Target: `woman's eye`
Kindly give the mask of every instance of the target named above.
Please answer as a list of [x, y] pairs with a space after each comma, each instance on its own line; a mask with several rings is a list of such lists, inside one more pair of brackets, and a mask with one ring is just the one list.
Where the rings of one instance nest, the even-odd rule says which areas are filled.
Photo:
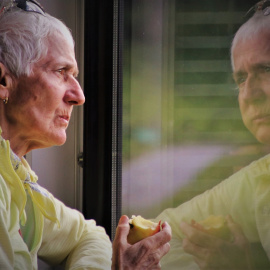
[[238, 72], [234, 74], [233, 77], [233, 78], [235, 82], [238, 87], [242, 85], [244, 83], [245, 83], [246, 80], [248, 76], [249, 75], [244, 72]]
[[64, 69], [60, 69], [59, 72], [60, 74], [64, 75], [65, 74], [65, 70]]
[[236, 79], [236, 84], [239, 86], [245, 82], [246, 78], [244, 77], [240, 77]]
[[264, 71], [266, 72], [270, 72], [270, 66], [266, 66], [265, 68], [264, 66]]
[[62, 69], [58, 69], [57, 72], [61, 75], [65, 75], [66, 73], [66, 71], [63, 67]]

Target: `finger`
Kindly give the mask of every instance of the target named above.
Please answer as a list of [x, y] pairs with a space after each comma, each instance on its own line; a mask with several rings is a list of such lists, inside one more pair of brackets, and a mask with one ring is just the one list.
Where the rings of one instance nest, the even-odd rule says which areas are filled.
[[245, 243], [247, 242], [247, 238], [246, 238], [240, 225], [236, 223], [230, 215], [229, 214], [226, 218], [227, 224], [230, 230], [233, 235], [234, 239], [234, 242], [238, 242]]
[[182, 246], [185, 252], [186, 252], [200, 259], [205, 257], [206, 252], [205, 248], [201, 247], [202, 246], [197, 245], [189, 240], [190, 239], [187, 238], [183, 239]]
[[122, 216], [119, 221], [118, 225], [116, 229], [116, 232], [112, 247], [113, 247], [113, 251], [112, 262], [113, 269], [121, 269], [123, 264], [124, 257], [124, 253], [126, 249], [126, 246], [130, 244], [127, 243], [127, 235], [129, 231], [129, 220], [127, 216]]
[[127, 243], [127, 236], [129, 232], [130, 228], [129, 222], [129, 218], [127, 216], [123, 215], [120, 219], [118, 225], [116, 229], [116, 232], [114, 240], [116, 240], [120, 242]]
[[161, 252], [160, 250], [160, 259], [170, 251], [170, 243], [167, 243], [165, 244], [161, 247], [160, 248]]
[[[195, 243], [190, 242], [187, 238], [185, 238], [182, 244], [184, 251], [188, 253], [193, 256], [194, 261], [196, 262], [201, 270], [208, 269], [206, 270], [217, 269], [230, 269], [228, 268], [220, 268], [216, 266], [217, 267], [210, 267], [213, 266], [213, 262], [216, 261], [218, 251], [215, 249], [204, 248], [194, 244]], [[218, 258], [218, 264], [220, 264], [220, 258]]]
[[224, 241], [221, 239], [208, 233], [204, 232], [189, 224], [185, 222], [181, 222], [180, 225], [180, 227], [183, 233], [185, 234], [189, 241], [198, 246], [205, 248], [212, 249], [220, 247], [222, 245], [224, 245]]
[[[217, 251], [214, 249], [210, 249], [201, 247], [196, 245], [191, 242], [188, 241], [188, 239], [184, 239], [183, 243], [183, 247], [185, 251], [186, 252], [193, 256], [193, 258], [194, 262], [198, 265], [201, 270], [205, 270], [224, 269], [224, 268], [215, 267], [211, 267], [213, 260], [215, 260]], [[230, 268], [225, 268], [228, 269]]]
[[160, 241], [164, 241], [159, 239], [159, 237], [157, 237], [151, 236], [132, 245], [128, 252], [132, 254], [131, 258], [131, 263], [134, 265], [143, 265], [145, 270], [146, 269], [152, 269], [148, 267], [151, 267], [157, 265], [158, 265], [162, 257], [169, 252], [170, 248], [170, 244], [167, 242], [164, 244], [160, 245]]
[[186, 236], [189, 240], [190, 241], [197, 245], [204, 246], [204, 244], [208, 238], [209, 235], [204, 232], [203, 232], [191, 225], [185, 222], [181, 222], [180, 225], [180, 227], [182, 231]]
[[149, 269], [154, 270], [160, 270], [161, 268], [161, 264], [159, 263], [150, 267], [149, 268]]
[[159, 261], [159, 263], [151, 268], [151, 270], [157, 270], [161, 269], [161, 264]]
[[164, 245], [170, 241], [171, 239], [172, 234], [170, 225], [166, 222], [165, 221], [162, 225], [162, 230], [154, 235], [145, 239], [146, 240], [151, 240], [152, 242], [152, 248], [155, 249], [160, 247]]
[[195, 228], [186, 222], [182, 221], [180, 224], [180, 228], [183, 233], [188, 237], [189, 237], [195, 232]]
[[[145, 253], [143, 257], [141, 257], [142, 267], [144, 269], [160, 269], [160, 261], [163, 256], [169, 251], [170, 247], [169, 243], [166, 243], [166, 244], [159, 248], [155, 250], [152, 249]], [[145, 247], [146, 246], [142, 247], [145, 248]]]
[[170, 247], [169, 242], [171, 238], [171, 229], [168, 223], [164, 223], [166, 224], [162, 225], [163, 230], [152, 236], [146, 238], [130, 246], [126, 254], [129, 259], [130, 264], [136, 266], [142, 265], [145, 267], [142, 269], [151, 269], [150, 266], [158, 265], [161, 258], [169, 251]]
[[151, 265], [151, 266], [147, 264], [141, 265], [142, 266], [137, 269], [143, 269], [156, 270], [160, 270], [161, 268], [161, 264], [159, 263], [155, 265]]

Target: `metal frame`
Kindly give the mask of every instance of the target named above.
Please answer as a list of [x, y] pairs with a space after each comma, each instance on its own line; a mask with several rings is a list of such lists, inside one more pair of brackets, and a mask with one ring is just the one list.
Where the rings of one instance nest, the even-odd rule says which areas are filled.
[[83, 182], [83, 213], [86, 218], [92, 218], [96, 220], [97, 224], [103, 226], [108, 234], [113, 238], [115, 229], [121, 212], [121, 124], [121, 91], [121, 45], [120, 16], [122, 7], [119, 0], [112, 1], [100, 0], [93, 1], [85, 1], [85, 67], [84, 71], [85, 77], [84, 85], [85, 89], [86, 102], [84, 108], [84, 141], [83, 164], [84, 173]]

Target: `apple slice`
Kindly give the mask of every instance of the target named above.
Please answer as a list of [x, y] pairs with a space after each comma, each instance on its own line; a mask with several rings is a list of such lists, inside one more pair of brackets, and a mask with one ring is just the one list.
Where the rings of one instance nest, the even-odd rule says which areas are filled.
[[134, 216], [134, 214], [130, 220], [129, 219], [130, 226], [130, 230], [128, 235], [127, 240], [129, 244], [134, 244], [143, 239], [147, 237], [151, 236], [160, 231], [161, 220], [157, 223], [145, 219], [140, 216]]
[[232, 235], [227, 225], [226, 219], [222, 216], [218, 216], [210, 215], [209, 217], [204, 220], [197, 222], [193, 220], [191, 221], [191, 225], [195, 228], [215, 236], [224, 240], [226, 240], [230, 241], [232, 239]]

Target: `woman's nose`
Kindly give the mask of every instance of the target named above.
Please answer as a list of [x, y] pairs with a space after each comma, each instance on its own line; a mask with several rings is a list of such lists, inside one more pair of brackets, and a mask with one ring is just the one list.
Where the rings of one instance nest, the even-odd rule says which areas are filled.
[[65, 94], [64, 101], [70, 104], [71, 105], [80, 105], [84, 104], [85, 100], [85, 97], [82, 89], [79, 83], [76, 79], [76, 78], [73, 77], [69, 79], [70, 81], [69, 87]]

